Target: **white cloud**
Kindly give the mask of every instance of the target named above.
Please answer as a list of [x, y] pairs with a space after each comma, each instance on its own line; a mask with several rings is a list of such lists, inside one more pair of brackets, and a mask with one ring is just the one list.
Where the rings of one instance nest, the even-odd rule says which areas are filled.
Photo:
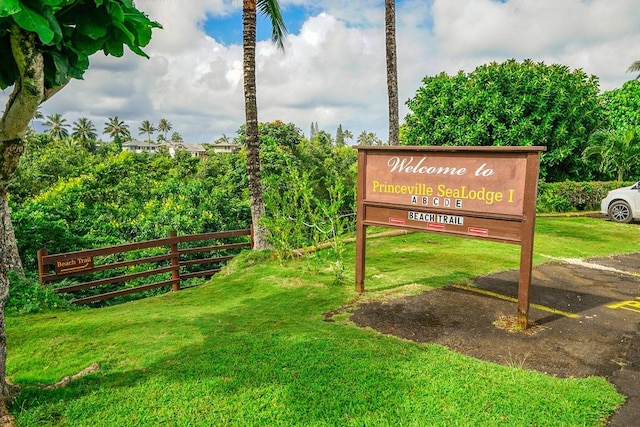
[[561, 51], [568, 45], [589, 46], [593, 44], [618, 38], [638, 29], [640, 13], [632, 1], [613, 1], [596, 0], [587, 2], [579, 0], [536, 0], [512, 0], [504, 3], [491, 0], [436, 0], [433, 9], [436, 37], [445, 43], [452, 52], [462, 55], [489, 53], [517, 52], [521, 54], [537, 55], [550, 51]]
[[[257, 65], [259, 104], [263, 109], [260, 115], [266, 120], [280, 118], [286, 121], [293, 121], [301, 127], [314, 121], [322, 123], [321, 127], [333, 133], [340, 123], [349, 124], [353, 133], [382, 126], [374, 120], [381, 106], [375, 104], [385, 93], [384, 43], [382, 39], [378, 40], [375, 33], [347, 28], [345, 23], [327, 14], [323, 13], [306, 21], [298, 36], [290, 36], [284, 54], [267, 45], [262, 46]], [[277, 116], [286, 113], [286, 118]]]

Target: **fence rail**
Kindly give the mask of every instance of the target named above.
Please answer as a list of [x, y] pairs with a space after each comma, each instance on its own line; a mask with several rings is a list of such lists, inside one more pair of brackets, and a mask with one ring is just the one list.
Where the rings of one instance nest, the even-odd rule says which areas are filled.
[[[172, 231], [169, 237], [159, 239], [102, 248], [56, 254], [49, 254], [47, 249], [39, 249], [38, 254], [39, 283], [43, 286], [48, 283], [70, 277], [82, 275], [86, 276], [101, 272], [148, 264], [150, 269], [105, 278], [90, 280], [54, 289], [56, 293], [71, 293], [104, 285], [121, 283], [145, 277], [171, 273], [171, 279], [143, 285], [116, 290], [74, 299], [73, 304], [84, 304], [171, 285], [173, 291], [180, 290], [182, 281], [193, 278], [211, 276], [220, 271], [219, 265], [232, 259], [236, 255], [226, 252], [235, 249], [239, 249], [252, 246], [253, 237], [251, 228], [247, 229], [179, 236], [176, 231]], [[123, 261], [106, 262], [105, 257], [124, 254], [137, 250], [168, 247], [168, 253]], [[216, 267], [197, 271], [181, 272], [182, 268], [197, 266], [215, 263]], [[182, 243], [215, 241], [215, 244], [206, 246], [179, 248]], [[221, 241], [242, 236], [250, 236], [250, 241], [220, 244]], [[185, 257], [205, 253], [218, 253], [222, 251], [225, 253], [203, 258], [184, 259]], [[169, 265], [157, 266], [168, 261]], [[98, 258], [101, 262], [95, 263]]]

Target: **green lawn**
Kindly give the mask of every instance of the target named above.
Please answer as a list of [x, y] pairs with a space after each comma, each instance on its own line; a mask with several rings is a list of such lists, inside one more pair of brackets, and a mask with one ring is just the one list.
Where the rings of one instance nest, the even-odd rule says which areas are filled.
[[[453, 283], [463, 283], [473, 276], [517, 267], [520, 252], [517, 246], [421, 233], [367, 240], [367, 296], [361, 297], [353, 290], [354, 245], [347, 246], [345, 284], [335, 284], [328, 253], [282, 263], [259, 254], [245, 253], [208, 284], [183, 291], [103, 309], [69, 311], [7, 318], [8, 344], [8, 376], [24, 389], [12, 408], [20, 426], [64, 425], [77, 426], [339, 426], [599, 426], [624, 400], [604, 378], [558, 379], [539, 373], [479, 361], [434, 345], [413, 343], [353, 326], [345, 313], [335, 317], [336, 322], [324, 322], [322, 314], [367, 298], [385, 298]], [[590, 218], [538, 218], [534, 261], [547, 262], [549, 257], [584, 257], [640, 251], [640, 226], [621, 225]], [[101, 369], [57, 390], [44, 390], [32, 386], [53, 383], [94, 363], [98, 362]]]

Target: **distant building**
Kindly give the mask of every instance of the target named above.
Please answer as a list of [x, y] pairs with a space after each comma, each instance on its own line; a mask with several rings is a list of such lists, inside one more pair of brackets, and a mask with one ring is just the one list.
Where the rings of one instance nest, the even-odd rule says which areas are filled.
[[221, 142], [216, 142], [212, 144], [209, 144], [214, 153], [218, 154], [223, 153], [237, 153], [241, 148], [239, 145], [232, 142], [227, 142], [219, 141]]
[[159, 146], [158, 144], [134, 140], [130, 140], [122, 144], [122, 151], [128, 151], [137, 153], [141, 153], [145, 152], [155, 154]]
[[155, 154], [162, 147], [166, 148], [171, 157], [175, 157], [176, 152], [179, 150], [185, 150], [189, 152], [191, 156], [203, 159], [207, 157], [205, 148], [201, 144], [180, 142], [167, 142], [159, 144], [139, 141], [135, 140], [132, 140], [122, 144], [122, 150], [138, 153], [146, 152], [151, 154]]
[[207, 158], [206, 150], [201, 144], [180, 142], [173, 143], [169, 143], [161, 144], [167, 148], [171, 157], [175, 157], [175, 153], [179, 150], [185, 150], [189, 152], [191, 156], [203, 159]]

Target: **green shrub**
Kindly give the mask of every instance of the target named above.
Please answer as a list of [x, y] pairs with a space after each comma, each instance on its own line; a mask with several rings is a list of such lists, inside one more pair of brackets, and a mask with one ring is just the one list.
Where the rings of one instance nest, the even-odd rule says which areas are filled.
[[68, 309], [71, 305], [64, 300], [61, 296], [53, 292], [52, 288], [45, 286], [40, 286], [37, 279], [30, 278], [22, 279], [12, 271], [8, 271], [10, 285], [9, 296], [7, 303], [7, 311], [12, 313], [25, 314], [37, 313], [62, 308]]
[[589, 211], [599, 210], [601, 200], [607, 195], [608, 191], [628, 185], [633, 184], [630, 182], [620, 182], [616, 181], [604, 182], [577, 182], [569, 181], [549, 183], [541, 181], [538, 187], [537, 212], [541, 213], [560, 212]]

